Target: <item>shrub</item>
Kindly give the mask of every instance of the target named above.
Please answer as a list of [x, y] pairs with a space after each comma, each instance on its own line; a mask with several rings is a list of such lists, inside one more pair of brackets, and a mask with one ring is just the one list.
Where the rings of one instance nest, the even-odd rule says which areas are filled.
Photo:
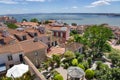
[[99, 71], [100, 67], [101, 63], [102, 65], [102, 61], [98, 61], [96, 62], [97, 66], [96, 69], [98, 69]]
[[56, 75], [59, 74], [56, 70], [52, 70], [51, 73], [54, 77]]
[[94, 71], [89, 69], [88, 68], [85, 72], [85, 77], [88, 79], [92, 79], [94, 76]]
[[71, 25], [73, 26], [77, 26], [77, 23], [72, 23]]
[[72, 62], [73, 67], [74, 66], [78, 65], [78, 60], [77, 59], [73, 59]]
[[40, 21], [36, 18], [33, 18], [29, 21], [32, 22], [38, 22]]
[[83, 68], [81, 69], [85, 70], [85, 68], [82, 64], [78, 64], [78, 67]]
[[54, 62], [55, 61], [57, 63], [57, 67], [61, 66], [60, 65], [60, 59], [61, 61], [60, 55], [53, 55], [52, 57]]
[[67, 51], [64, 53], [64, 57], [67, 58], [74, 58], [75, 56], [73, 52], [71, 51]]
[[28, 20], [24, 18], [23, 18], [21, 22], [25, 22], [23, 21], [27, 22]]
[[107, 70], [109, 68], [107, 64], [102, 64], [98, 67], [103, 70]]
[[80, 54], [77, 59], [78, 59], [78, 62], [82, 62], [84, 58], [84, 54]]
[[69, 64], [67, 63], [64, 64], [64, 69], [67, 69], [69, 66]]
[[62, 75], [58, 74], [54, 76], [54, 80], [63, 80], [63, 79]]
[[47, 20], [43, 23], [46, 24], [52, 23], [52, 22]]
[[13, 23], [8, 23], [6, 24], [8, 28], [14, 29], [19, 28]]
[[77, 30], [73, 30], [70, 32], [70, 36], [72, 36], [76, 34], [77, 34]]
[[85, 62], [86, 61], [82, 62], [83, 67], [84, 65], [84, 67], [86, 71], [89, 67], [89, 65], [87, 61]]
[[90, 57], [88, 57], [88, 61], [87, 59], [89, 66], [90, 68], [92, 64], [92, 58]]
[[120, 65], [120, 52], [116, 51], [116, 52], [109, 54], [109, 58], [111, 59], [112, 63], [115, 67]]

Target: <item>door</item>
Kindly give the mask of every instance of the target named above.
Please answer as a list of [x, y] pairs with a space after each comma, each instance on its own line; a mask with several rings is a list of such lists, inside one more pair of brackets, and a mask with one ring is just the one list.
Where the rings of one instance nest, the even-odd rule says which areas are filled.
[[21, 53], [19, 56], [20, 60], [20, 62], [23, 62], [23, 55]]

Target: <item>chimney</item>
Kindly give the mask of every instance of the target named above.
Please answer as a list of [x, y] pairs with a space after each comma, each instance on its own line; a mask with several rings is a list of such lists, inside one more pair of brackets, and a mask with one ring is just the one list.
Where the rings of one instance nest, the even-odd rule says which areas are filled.
[[34, 40], [32, 41], [37, 42], [39, 41], [38, 37], [34, 37]]

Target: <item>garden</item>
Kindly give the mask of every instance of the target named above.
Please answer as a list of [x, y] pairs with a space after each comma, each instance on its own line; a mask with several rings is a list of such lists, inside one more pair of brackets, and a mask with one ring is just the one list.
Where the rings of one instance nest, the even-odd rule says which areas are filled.
[[[45, 71], [46, 74], [44, 74], [47, 80], [65, 80], [61, 73], [60, 74], [57, 70], [56, 72], [56, 68], [60, 68], [61, 67], [67, 71], [68, 68], [72, 66], [81, 68], [85, 73], [83, 80], [118, 80], [120, 79], [120, 50], [114, 49], [109, 45], [108, 41], [112, 38], [113, 38], [113, 34], [111, 30], [108, 28], [101, 25], [95, 25], [87, 28], [82, 36], [78, 34], [74, 33], [72, 33], [72, 35], [74, 38], [73, 42], [78, 42], [84, 45], [83, 48], [83, 53], [68, 51], [65, 52], [64, 55], [54, 55], [45, 62], [42, 63], [42, 67], [38, 70], [41, 72]], [[77, 78], [76, 80], [78, 80]]]

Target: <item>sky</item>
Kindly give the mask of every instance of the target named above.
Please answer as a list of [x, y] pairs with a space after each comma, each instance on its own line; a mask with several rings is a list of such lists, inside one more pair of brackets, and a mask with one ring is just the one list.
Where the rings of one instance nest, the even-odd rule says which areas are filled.
[[33, 13], [120, 13], [120, 0], [0, 0], [0, 14], [16, 14]]

